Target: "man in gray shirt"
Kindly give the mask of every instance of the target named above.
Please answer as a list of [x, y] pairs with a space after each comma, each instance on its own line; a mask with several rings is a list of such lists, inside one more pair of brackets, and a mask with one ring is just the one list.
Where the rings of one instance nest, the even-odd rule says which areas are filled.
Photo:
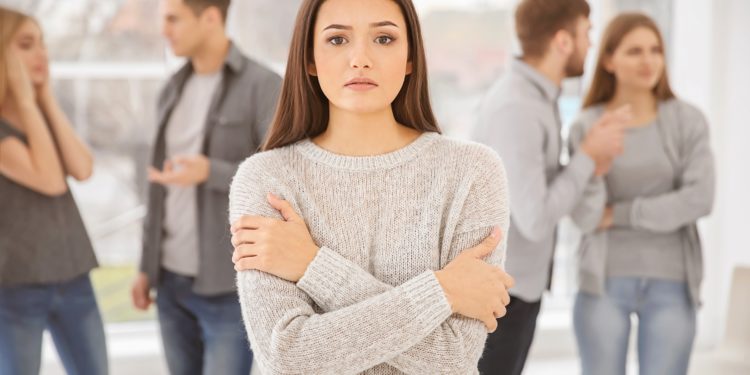
[[149, 175], [148, 209], [144, 224], [141, 270], [133, 285], [132, 296], [135, 307], [146, 310], [152, 301], [149, 290], [156, 288], [156, 302], [161, 332], [168, 367], [171, 374], [249, 374], [253, 355], [249, 348], [236, 292], [235, 273], [231, 260], [232, 246], [226, 221], [229, 185], [239, 163], [258, 150], [275, 111], [281, 80], [277, 75], [242, 55], [226, 36], [225, 22], [230, 0], [161, 0], [164, 33], [174, 54], [190, 60], [168, 81], [159, 98], [158, 129]]
[[564, 168], [560, 163], [561, 145], [561, 125], [557, 105], [562, 79], [582, 75], [585, 57], [589, 46], [589, 7], [585, 0], [522, 0], [516, 11], [516, 29], [523, 53], [521, 57], [512, 61], [508, 73], [494, 85], [483, 102], [474, 138], [497, 150], [507, 169], [511, 206], [511, 224], [508, 240], [506, 271], [516, 279], [516, 286], [512, 289], [507, 315], [498, 322], [498, 330], [489, 335], [479, 369], [484, 374], [521, 374], [533, 337], [543, 291], [549, 287], [557, 224], [560, 219], [571, 213], [592, 176], [606, 172], [614, 157], [622, 150], [622, 111], [603, 116], [587, 135], [580, 149]]

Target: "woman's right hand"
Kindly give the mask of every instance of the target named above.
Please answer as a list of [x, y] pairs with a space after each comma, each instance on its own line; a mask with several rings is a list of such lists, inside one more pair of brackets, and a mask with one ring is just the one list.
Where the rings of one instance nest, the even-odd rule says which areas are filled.
[[10, 90], [18, 104], [34, 103], [35, 99], [35, 90], [27, 69], [24, 65], [21, 59], [11, 52], [7, 50], [6, 60]]
[[497, 327], [497, 319], [507, 314], [505, 306], [511, 301], [508, 291], [514, 284], [514, 279], [499, 267], [487, 263], [483, 259], [494, 251], [501, 240], [500, 229], [495, 228], [490, 236], [477, 246], [462, 252], [443, 269], [435, 272], [437, 278], [451, 306], [453, 312], [464, 316], [482, 321], [486, 325], [488, 332], [494, 332]]

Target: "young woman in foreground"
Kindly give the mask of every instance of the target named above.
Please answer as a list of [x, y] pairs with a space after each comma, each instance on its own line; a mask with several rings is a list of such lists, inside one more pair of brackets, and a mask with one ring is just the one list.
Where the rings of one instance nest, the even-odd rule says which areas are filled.
[[509, 213], [504, 168], [495, 153], [482, 146], [441, 137], [429, 103], [425, 58], [417, 15], [410, 0], [308, 0], [303, 3], [297, 19], [280, 104], [263, 152], [241, 164], [230, 190], [230, 208], [239, 294], [250, 341], [263, 374], [400, 374], [475, 374], [488, 331], [496, 329], [496, 318], [504, 315], [512, 279], [500, 269], [506, 246], [500, 235], [507, 232]]
[[608, 173], [591, 181], [584, 197], [572, 216], [585, 234], [581, 244], [580, 275], [581, 287], [574, 306], [574, 327], [581, 357], [583, 374], [625, 374], [628, 343], [631, 330], [631, 314], [638, 317], [638, 357], [640, 374], [680, 375], [687, 372], [695, 331], [695, 321], [702, 275], [702, 254], [695, 221], [711, 213], [714, 193], [714, 165], [709, 143], [709, 130], [703, 114], [695, 107], [674, 97], [668, 82], [663, 40], [655, 23], [644, 14], [626, 13], [615, 18], [605, 31], [592, 85], [584, 104], [584, 110], [571, 132], [572, 148], [577, 148], [583, 136], [604, 111], [629, 104], [633, 115], [624, 139], [624, 153], [615, 159]]
[[0, 8], [0, 374], [38, 374], [40, 369], [43, 331], [48, 328], [68, 374], [98, 375], [107, 373], [106, 345], [102, 321], [89, 277], [89, 271], [97, 265], [92, 246], [66, 181], [67, 176], [83, 181], [91, 175], [93, 161], [90, 151], [76, 135], [52, 93], [48, 70], [48, 61], [41, 30], [36, 21], [20, 13]]

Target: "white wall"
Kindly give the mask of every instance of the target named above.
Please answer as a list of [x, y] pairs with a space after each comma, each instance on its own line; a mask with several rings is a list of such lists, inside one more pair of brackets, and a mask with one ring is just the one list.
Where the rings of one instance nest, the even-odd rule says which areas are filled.
[[671, 63], [671, 78], [677, 94], [702, 108], [711, 122], [712, 144], [715, 153], [717, 169], [717, 183], [715, 209], [711, 217], [700, 224], [704, 236], [705, 278], [703, 291], [704, 305], [699, 318], [698, 346], [714, 346], [723, 334], [732, 268], [739, 264], [750, 265], [750, 248], [744, 235], [750, 227], [750, 168], [744, 162], [750, 159], [750, 48], [750, 2], [742, 0], [713, 1], [709, 0], [675, 0], [674, 8], [673, 59]]

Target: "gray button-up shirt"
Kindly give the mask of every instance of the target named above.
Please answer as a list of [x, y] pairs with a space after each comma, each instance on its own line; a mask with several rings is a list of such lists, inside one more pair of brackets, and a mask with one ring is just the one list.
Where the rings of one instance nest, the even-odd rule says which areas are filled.
[[509, 292], [513, 295], [529, 302], [538, 301], [550, 282], [550, 270], [555, 244], [556, 227], [560, 219], [571, 212], [580, 198], [595, 169], [595, 164], [589, 156], [581, 152], [572, 156], [568, 165], [564, 169], [559, 162], [562, 142], [560, 137], [561, 125], [557, 108], [557, 101], [560, 91], [559, 87], [520, 59], [514, 59], [507, 74], [491, 88], [480, 109], [479, 122], [475, 130], [474, 139], [491, 147], [501, 156], [506, 168], [510, 192], [511, 224], [508, 242], [506, 269], [516, 280], [516, 286]]
[[[227, 220], [228, 210], [228, 191], [231, 180], [240, 163], [258, 150], [274, 114], [281, 85], [281, 77], [243, 55], [233, 44], [225, 60], [221, 80], [213, 95], [206, 120], [201, 150], [210, 160], [211, 166], [208, 180], [197, 186], [197, 198], [199, 247], [198, 272], [195, 279], [194, 292], [204, 295], [214, 295], [233, 292], [235, 288], [235, 273], [231, 260], [232, 248]], [[161, 265], [166, 191], [165, 187], [157, 184], [149, 184], [147, 215], [144, 224], [141, 270], [147, 273], [152, 287], [158, 284]], [[192, 66], [189, 62], [172, 77], [161, 93], [158, 105], [158, 130], [151, 166], [161, 169], [166, 156], [165, 130], [187, 80], [193, 72]]]

